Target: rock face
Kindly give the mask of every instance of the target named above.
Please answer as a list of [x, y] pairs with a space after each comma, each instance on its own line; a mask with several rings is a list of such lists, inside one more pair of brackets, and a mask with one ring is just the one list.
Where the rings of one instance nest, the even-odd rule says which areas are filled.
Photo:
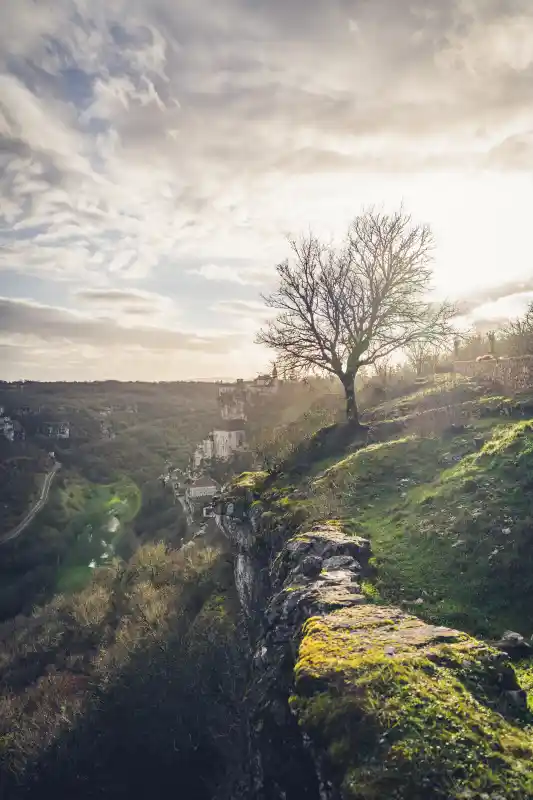
[[225, 515], [223, 501], [218, 510], [217, 522], [236, 550], [236, 578], [241, 602], [248, 620], [253, 669], [250, 697], [251, 734], [250, 797], [254, 800], [371, 800], [393, 798], [415, 800], [502, 797], [519, 800], [533, 797], [533, 773], [526, 765], [533, 756], [531, 742], [515, 715], [524, 714], [520, 688], [505, 655], [453, 629], [430, 625], [398, 609], [368, 602], [365, 583], [371, 575], [369, 541], [346, 534], [340, 524], [328, 523], [297, 534], [286, 518], [276, 520], [263, 503], [252, 503], [238, 519]]
[[513, 660], [519, 660], [531, 656], [533, 649], [530, 643], [527, 642], [521, 634], [510, 631], [506, 631], [498, 642], [496, 642], [494, 646], [498, 649], [504, 652]]

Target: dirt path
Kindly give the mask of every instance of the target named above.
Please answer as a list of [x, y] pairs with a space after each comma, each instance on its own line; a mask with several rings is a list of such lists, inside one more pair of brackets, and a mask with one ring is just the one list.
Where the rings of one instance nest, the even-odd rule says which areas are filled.
[[52, 469], [45, 477], [40, 497], [32, 508], [21, 522], [17, 526], [7, 533], [0, 536], [0, 546], [17, 538], [25, 529], [44, 506], [48, 500], [49, 492], [55, 476], [61, 467], [61, 464], [56, 463]]

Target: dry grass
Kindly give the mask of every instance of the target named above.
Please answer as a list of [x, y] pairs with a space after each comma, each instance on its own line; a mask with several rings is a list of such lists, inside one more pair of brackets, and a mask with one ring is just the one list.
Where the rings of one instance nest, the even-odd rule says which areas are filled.
[[[143, 693], [182, 693], [178, 704], [191, 704], [198, 716], [204, 713], [202, 703], [216, 706], [221, 698], [205, 696], [195, 689], [195, 682], [214, 672], [207, 662], [214, 658], [222, 670], [224, 661], [240, 661], [231, 648], [235, 619], [228, 611], [227, 591], [231, 584], [231, 569], [216, 548], [189, 548], [186, 554], [167, 550], [162, 544], [142, 547], [127, 566], [116, 564], [97, 572], [91, 586], [73, 597], [60, 597], [27, 617], [18, 617], [0, 626], [0, 782], [7, 786], [26, 781], [55, 753], [61, 763], [53, 768], [60, 775], [70, 773], [70, 764], [96, 748], [102, 759], [100, 731], [96, 737], [89, 720], [106, 717], [111, 697], [122, 710], [116, 719], [107, 720], [103, 737], [109, 739], [113, 748], [113, 724], [125, 750], [140, 732], [136, 729], [135, 707], [142, 708], [147, 717], [143, 724], [167, 736], [172, 747], [171, 721], [158, 722], [159, 711]], [[240, 669], [233, 665], [232, 681], [240, 682]], [[124, 715], [132, 717], [131, 730], [123, 728]], [[102, 786], [115, 779], [111, 773], [101, 778]], [[216, 641], [223, 640], [224, 660]], [[221, 687], [225, 679], [222, 671], [217, 678]], [[152, 685], [159, 670], [161, 683]], [[137, 691], [128, 690], [134, 682], [138, 684]], [[178, 742], [182, 730], [174, 735]]]

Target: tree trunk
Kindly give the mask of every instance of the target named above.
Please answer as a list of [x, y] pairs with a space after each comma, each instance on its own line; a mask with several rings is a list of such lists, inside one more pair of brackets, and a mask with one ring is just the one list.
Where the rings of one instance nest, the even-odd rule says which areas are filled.
[[346, 406], [346, 412], [347, 420], [356, 424], [359, 424], [359, 417], [355, 394], [355, 374], [348, 374], [343, 376], [342, 381], [345, 390]]

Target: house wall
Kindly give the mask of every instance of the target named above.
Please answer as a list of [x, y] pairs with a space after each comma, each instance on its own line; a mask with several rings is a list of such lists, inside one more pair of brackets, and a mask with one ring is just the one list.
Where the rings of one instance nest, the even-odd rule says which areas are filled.
[[221, 413], [222, 419], [227, 420], [240, 419], [245, 420], [246, 418], [244, 401], [240, 400], [229, 400], [221, 406]]
[[245, 446], [246, 442], [246, 437], [244, 429], [239, 431], [234, 431], [230, 432], [230, 445], [233, 450], [240, 450]]
[[214, 453], [216, 458], [224, 460], [229, 458], [231, 454], [230, 445], [230, 432], [226, 431], [214, 431]]
[[209, 486], [190, 487], [188, 491], [188, 495], [192, 498], [209, 497], [213, 497], [217, 492], [217, 487], [213, 485]]
[[196, 449], [193, 459], [194, 466], [196, 469], [200, 467], [203, 461], [213, 458], [214, 452], [214, 442], [210, 439], [206, 439], [201, 442]]
[[214, 432], [215, 457], [224, 460], [229, 459], [233, 453], [244, 448], [246, 439], [244, 430], [236, 431], [227, 431], [219, 430]]

